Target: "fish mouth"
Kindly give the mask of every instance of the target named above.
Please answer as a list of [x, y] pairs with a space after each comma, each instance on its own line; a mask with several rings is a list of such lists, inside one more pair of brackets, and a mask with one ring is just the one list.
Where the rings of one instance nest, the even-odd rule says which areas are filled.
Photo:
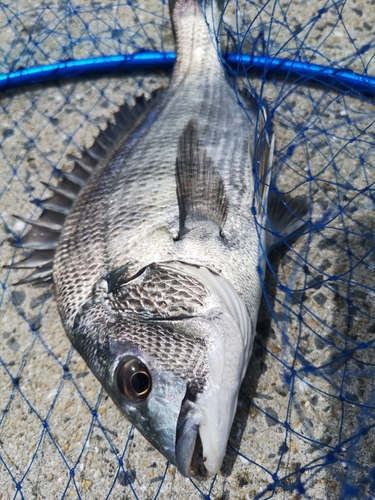
[[204, 473], [201, 467], [201, 457], [207, 473], [211, 475], [217, 474], [221, 468], [226, 451], [228, 439], [236, 411], [238, 396], [238, 390], [228, 394], [219, 387], [215, 388], [211, 387], [198, 394], [196, 398], [189, 397], [189, 391], [183, 400], [177, 422], [175, 444], [174, 462], [181, 474], [186, 477], [190, 477], [196, 473]]
[[176, 465], [180, 473], [185, 477], [190, 477], [194, 474], [195, 462], [197, 455], [202, 446], [199, 434], [200, 419], [195, 404], [187, 396], [183, 401], [177, 424], [176, 435], [176, 444], [175, 449]]

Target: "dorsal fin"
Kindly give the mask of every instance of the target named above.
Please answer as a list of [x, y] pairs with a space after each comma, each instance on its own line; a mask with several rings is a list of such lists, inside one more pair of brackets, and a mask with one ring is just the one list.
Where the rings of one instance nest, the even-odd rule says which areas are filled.
[[55, 193], [50, 197], [37, 203], [44, 209], [38, 220], [32, 221], [17, 217], [33, 226], [20, 240], [20, 246], [32, 251], [28, 257], [21, 261], [5, 267], [9, 269], [36, 268], [33, 273], [14, 285], [30, 283], [34, 285], [43, 284], [52, 282], [52, 266], [55, 252], [63, 225], [80, 191], [100, 162], [115, 151], [119, 146], [125, 142], [136, 126], [145, 119], [161, 92], [160, 88], [151, 94], [150, 100], [146, 101], [144, 95], [135, 99], [135, 105], [131, 107], [125, 103], [114, 116], [115, 124], [108, 123], [106, 129], [100, 132], [93, 145], [82, 154], [81, 158], [70, 157], [74, 159], [74, 167], [71, 173], [61, 173], [62, 180], [58, 187], [46, 186]]
[[224, 182], [212, 160], [208, 155], [206, 150], [201, 148], [199, 144], [198, 127], [197, 120], [192, 118], [185, 127], [179, 140], [178, 151], [176, 162], [176, 186], [179, 209], [180, 221], [180, 236], [183, 232], [187, 216], [200, 217], [213, 220], [222, 230], [226, 220], [228, 208], [228, 203], [225, 189]]

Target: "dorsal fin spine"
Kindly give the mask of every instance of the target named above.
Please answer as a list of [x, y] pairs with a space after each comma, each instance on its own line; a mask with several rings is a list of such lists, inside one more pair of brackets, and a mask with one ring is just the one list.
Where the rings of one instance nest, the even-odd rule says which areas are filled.
[[54, 192], [55, 193], [62, 197], [66, 198], [73, 201], [76, 199], [76, 195], [70, 191], [62, 187], [62, 182], [59, 187], [55, 187], [43, 182], [42, 183], [43, 185]]
[[103, 158], [103, 156], [94, 151], [91, 147], [90, 149], [86, 150], [87, 154], [89, 154], [92, 158], [98, 162]]
[[54, 255], [54, 250], [34, 250], [31, 255], [20, 261], [9, 266], [4, 266], [5, 268], [18, 269], [29, 269], [44, 266], [48, 264], [52, 264]]
[[15, 215], [16, 218], [27, 224], [30, 224], [31, 226], [40, 228], [45, 229], [56, 232], [60, 232], [62, 227], [62, 224], [52, 224], [49, 222], [44, 222], [42, 219], [32, 220], [27, 219], [20, 216]]
[[92, 167], [86, 164], [83, 158], [78, 158], [72, 155], [68, 155], [68, 159], [70, 159], [72, 160], [90, 175], [92, 173], [93, 169]]
[[[62, 198], [57, 192], [55, 195], [47, 199], [39, 201], [37, 204], [44, 210], [49, 210], [60, 214], [65, 216], [69, 214], [71, 207], [73, 203], [72, 200], [66, 200], [66, 198]], [[61, 204], [58, 205], [59, 200]], [[68, 205], [67, 201], [70, 202]]]
[[62, 174], [63, 178], [74, 184], [75, 184], [80, 188], [82, 188], [85, 184], [88, 178], [89, 177], [85, 171], [82, 172], [82, 170], [80, 166], [75, 173], [70, 173], [62, 172]]

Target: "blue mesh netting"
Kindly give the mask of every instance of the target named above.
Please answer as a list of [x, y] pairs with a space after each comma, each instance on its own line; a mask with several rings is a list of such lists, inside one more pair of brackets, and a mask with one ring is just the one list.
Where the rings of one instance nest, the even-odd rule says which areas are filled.
[[[346, 85], [339, 89], [335, 82], [320, 84], [312, 82], [308, 72], [297, 78], [260, 71], [244, 74], [241, 65], [230, 69], [237, 79], [256, 88], [271, 110], [276, 137], [275, 182], [280, 192], [309, 197], [308, 233], [286, 248], [277, 249], [270, 257], [254, 352], [243, 387], [223, 469], [215, 478], [203, 477], [185, 481], [121, 416], [65, 337], [52, 295], [53, 290], [11, 286], [22, 274], [1, 269], [0, 390], [0, 499], [200, 498], [225, 499], [255, 498], [370, 499], [375, 495], [375, 314], [375, 237], [374, 192], [375, 136], [373, 99]], [[87, 148], [121, 103], [168, 83], [168, 74], [149, 70], [137, 73], [105, 74], [78, 80], [65, 80], [1, 93], [0, 160], [1, 265], [20, 258], [24, 252], [10, 245], [25, 232], [25, 224], [12, 216], [38, 217], [38, 201], [48, 192], [40, 181], [58, 183], [59, 170], [73, 167], [66, 155]], [[35, 2], [19, 0], [0, 4], [0, 64], [2, 73], [75, 59], [127, 54], [145, 50], [168, 51], [174, 50], [166, 3], [155, 0], [101, 4], [93, 0], [78, 2], [46, 0], [35, 8]], [[228, 3], [224, 16], [222, 47], [235, 52], [322, 64], [331, 68], [348, 69], [365, 76], [375, 75], [374, 9], [371, 1], [269, 1]]]

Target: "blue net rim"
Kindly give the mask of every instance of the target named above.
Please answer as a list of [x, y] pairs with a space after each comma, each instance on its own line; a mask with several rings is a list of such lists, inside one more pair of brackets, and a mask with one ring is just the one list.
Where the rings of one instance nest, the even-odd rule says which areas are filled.
[[[144, 52], [127, 55], [119, 55], [78, 60], [71, 60], [19, 70], [13, 72], [0, 74], [0, 92], [24, 86], [66, 78], [86, 77], [93, 74], [105, 75], [113, 72], [167, 70], [172, 68], [176, 58], [175, 52]], [[236, 73], [261, 72], [264, 77], [278, 77], [298, 79], [299, 83], [304, 85], [314, 83], [372, 99], [375, 97], [375, 77], [357, 73], [349, 70], [287, 59], [241, 54], [223, 54], [222, 58], [230, 70]]]

